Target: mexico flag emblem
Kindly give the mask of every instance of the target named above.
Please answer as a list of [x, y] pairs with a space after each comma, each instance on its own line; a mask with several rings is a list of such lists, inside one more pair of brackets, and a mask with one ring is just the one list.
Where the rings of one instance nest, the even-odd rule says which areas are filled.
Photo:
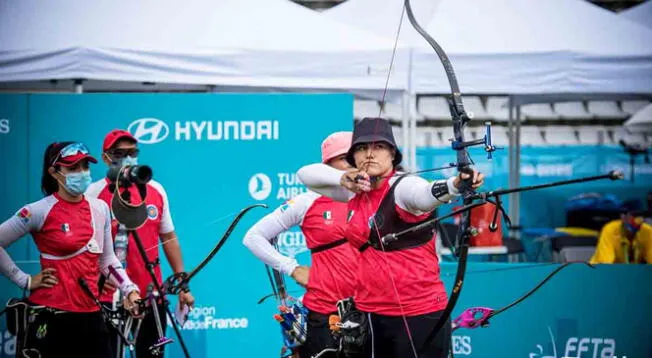
[[325, 224], [330, 225], [333, 223], [332, 216], [332, 212], [330, 211], [324, 211], [322, 215], [324, 220]]

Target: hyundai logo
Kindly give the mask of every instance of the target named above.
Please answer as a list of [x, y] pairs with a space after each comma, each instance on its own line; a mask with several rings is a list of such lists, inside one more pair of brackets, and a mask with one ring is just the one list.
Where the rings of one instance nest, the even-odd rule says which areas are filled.
[[161, 142], [166, 139], [169, 134], [169, 128], [167, 124], [160, 120], [155, 118], [142, 118], [132, 122], [128, 127], [128, 131], [137, 139], [139, 143], [148, 144], [153, 144]]

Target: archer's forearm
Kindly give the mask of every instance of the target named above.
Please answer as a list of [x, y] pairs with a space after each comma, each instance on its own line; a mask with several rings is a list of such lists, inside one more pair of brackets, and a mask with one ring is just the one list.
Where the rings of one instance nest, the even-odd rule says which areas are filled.
[[166, 257], [174, 273], [184, 272], [184, 268], [180, 245], [177, 237], [175, 232], [173, 231], [166, 234], [161, 234], [161, 239], [163, 243], [163, 249]]

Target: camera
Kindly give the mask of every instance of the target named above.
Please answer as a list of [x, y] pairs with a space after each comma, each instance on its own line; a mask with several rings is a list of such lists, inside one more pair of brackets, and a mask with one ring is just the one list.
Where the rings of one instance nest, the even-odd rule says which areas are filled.
[[139, 184], [143, 185], [148, 183], [152, 179], [153, 173], [151, 167], [144, 165], [133, 165], [135, 166], [114, 167], [110, 168], [107, 174], [107, 178], [114, 183], [119, 177], [122, 183], [131, 184]]

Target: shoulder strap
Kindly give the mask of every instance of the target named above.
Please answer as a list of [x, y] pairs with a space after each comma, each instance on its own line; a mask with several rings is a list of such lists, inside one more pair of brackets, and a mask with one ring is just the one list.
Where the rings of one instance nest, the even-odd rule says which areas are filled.
[[312, 254], [314, 254], [324, 251], [340, 246], [348, 242], [348, 240], [344, 238], [337, 240], [326, 244], [320, 245], [314, 248], [310, 249], [311, 253]]

